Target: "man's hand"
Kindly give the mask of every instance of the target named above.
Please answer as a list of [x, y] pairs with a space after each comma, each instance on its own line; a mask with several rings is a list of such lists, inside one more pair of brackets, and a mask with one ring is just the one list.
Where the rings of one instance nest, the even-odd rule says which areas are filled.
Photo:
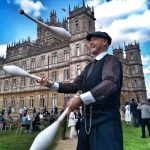
[[37, 84], [38, 83], [43, 86], [51, 87], [51, 83], [49, 81], [49, 77], [44, 76], [39, 80], [37, 80]]
[[82, 101], [80, 97], [81, 96], [76, 96], [72, 98], [68, 101], [67, 105], [69, 109], [70, 113], [71, 112], [77, 109], [78, 107], [79, 109], [79, 107], [82, 103]]

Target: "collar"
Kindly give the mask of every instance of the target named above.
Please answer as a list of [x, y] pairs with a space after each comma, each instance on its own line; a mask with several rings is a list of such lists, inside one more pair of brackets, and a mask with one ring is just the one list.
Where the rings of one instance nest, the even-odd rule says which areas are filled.
[[96, 56], [95, 59], [98, 60], [102, 59], [107, 53], [106, 51], [104, 52], [103, 52]]

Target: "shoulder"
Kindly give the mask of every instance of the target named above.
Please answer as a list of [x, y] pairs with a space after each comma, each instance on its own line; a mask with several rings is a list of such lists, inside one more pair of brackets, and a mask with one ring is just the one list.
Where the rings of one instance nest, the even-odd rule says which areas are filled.
[[110, 66], [108, 67], [112, 66], [113, 68], [113, 66], [118, 67], [122, 70], [122, 65], [118, 58], [113, 55], [107, 54], [104, 58], [104, 66]]
[[120, 63], [119, 59], [115, 56], [110, 54], [108, 54], [105, 56], [105, 60], [108, 61], [115, 61]]

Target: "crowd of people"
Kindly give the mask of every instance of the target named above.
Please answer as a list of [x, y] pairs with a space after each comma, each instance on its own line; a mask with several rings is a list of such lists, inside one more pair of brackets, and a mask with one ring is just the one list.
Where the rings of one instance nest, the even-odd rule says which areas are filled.
[[47, 122], [49, 125], [53, 123], [57, 119], [58, 115], [57, 107], [54, 108], [49, 111], [48, 110], [46, 106], [42, 108], [42, 110], [41, 111], [37, 111], [35, 107], [34, 106], [32, 111], [33, 115], [32, 116], [28, 114], [28, 110], [26, 106], [19, 108], [20, 124], [24, 127], [26, 127], [28, 133], [29, 132], [37, 131], [39, 130], [39, 126], [44, 122]]
[[148, 131], [148, 135], [150, 138], [150, 103], [147, 101], [142, 101], [139, 103], [137, 103], [133, 98], [131, 101], [127, 101], [125, 105], [122, 108], [123, 113], [124, 111], [124, 118], [127, 126], [141, 127], [141, 138], [146, 138], [146, 126]]
[[[39, 131], [39, 126], [40, 126], [42, 121], [48, 122], [47, 123], [47, 125], [50, 125], [56, 121], [59, 116], [60, 115], [62, 114], [66, 107], [65, 104], [60, 111], [60, 113], [58, 113], [58, 109], [59, 108], [55, 107], [52, 109], [48, 110], [46, 106], [40, 111], [37, 111], [35, 107], [33, 107], [32, 113], [31, 115], [31, 111], [29, 116], [28, 108], [25, 106], [20, 108], [18, 112], [19, 116], [19, 124], [27, 130], [24, 131], [30, 133], [35, 131]], [[76, 111], [70, 113], [70, 115], [66, 116], [66, 117], [61, 124], [61, 134], [62, 140], [68, 139], [67, 138], [68, 135], [66, 135], [67, 128], [69, 128], [69, 139], [73, 139], [77, 138], [79, 132], [80, 126], [81, 114], [78, 108]], [[13, 121], [13, 116], [11, 112], [11, 107], [8, 107], [8, 109], [3, 109], [0, 114], [0, 123], [3, 123], [3, 128], [5, 128], [6, 123], [6, 119], [10, 119]]]
[[2, 129], [5, 129], [5, 125], [6, 126], [8, 122], [12, 122], [16, 121], [13, 115], [12, 116], [12, 111], [15, 111], [10, 107], [12, 106], [8, 106], [8, 108], [2, 109], [2, 111], [0, 113], [0, 125]]
[[[131, 100], [126, 102], [124, 106], [121, 107], [125, 121], [127, 126], [140, 127], [141, 127], [141, 138], [146, 138], [146, 126], [148, 131], [148, 135], [150, 136], [150, 104], [147, 102], [143, 101], [139, 103], [138, 103], [133, 99]], [[19, 110], [19, 114], [20, 118], [19, 117], [20, 124], [24, 127], [25, 127], [28, 132], [38, 131], [39, 129], [39, 125], [41, 124], [41, 120], [49, 121], [49, 125], [56, 121], [56, 119], [59, 117], [57, 116], [61, 115], [64, 111], [66, 107], [65, 104], [60, 111], [60, 114], [59, 113], [58, 115], [58, 111], [57, 107], [53, 108], [49, 112], [46, 106], [41, 111], [36, 111], [36, 107], [33, 107], [33, 117], [29, 116], [27, 107], [25, 106], [20, 108]], [[68, 138], [66, 134], [67, 128], [69, 128], [69, 139], [73, 139], [77, 138], [79, 133], [81, 120], [81, 114], [80, 109], [76, 109], [78, 110], [73, 111], [67, 116], [65, 118], [61, 124], [61, 136], [62, 140], [66, 140]], [[10, 105], [7, 109], [3, 109], [0, 114], [0, 123], [3, 123], [3, 128], [5, 128], [6, 122], [7, 118], [8, 119], [13, 121], [13, 116], [11, 113], [12, 111]]]

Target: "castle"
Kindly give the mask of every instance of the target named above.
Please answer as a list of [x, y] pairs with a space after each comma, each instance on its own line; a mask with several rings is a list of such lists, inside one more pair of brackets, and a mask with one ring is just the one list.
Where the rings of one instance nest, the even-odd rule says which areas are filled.
[[[46, 28], [39, 25], [37, 27], [37, 37], [36, 41], [31, 41], [30, 38], [26, 39], [23, 39], [18, 42], [7, 45], [7, 52], [6, 59], [0, 58], [0, 109], [5, 108], [9, 106], [17, 110], [22, 106], [25, 106], [31, 109], [34, 107], [40, 109], [45, 106], [49, 108], [54, 108], [56, 105], [59, 109], [67, 102], [71, 95], [69, 94], [61, 94], [51, 90], [48, 88], [40, 86], [36, 83], [35, 79], [24, 77], [13, 77], [5, 74], [2, 68], [3, 64], [11, 64], [19, 66], [24, 69], [30, 73], [38, 76], [42, 76], [44, 75], [49, 76], [52, 81], [65, 82], [72, 82], [75, 77], [80, 74], [84, 67], [91, 61], [92, 57], [90, 51], [87, 46], [87, 42], [85, 38], [88, 33], [95, 31], [95, 24], [94, 9], [84, 5], [85, 4], [83, 0], [83, 4], [81, 7], [77, 6], [72, 11], [69, 6], [69, 18], [64, 18], [62, 22], [57, 21], [57, 16], [55, 11], [50, 12], [50, 21], [46, 21], [45, 23], [49, 25], [55, 26], [62, 27], [69, 31], [72, 36], [70, 42], [61, 41], [57, 40]], [[139, 101], [147, 99], [143, 70], [140, 51], [139, 43], [135, 42], [132, 44], [124, 44], [124, 51], [121, 47], [117, 48], [113, 48], [113, 54], [122, 62], [123, 66], [123, 85], [121, 95], [121, 103], [124, 104], [128, 100], [134, 99], [139, 102]], [[44, 22], [43, 19], [39, 18], [40, 21]], [[126, 57], [123, 56], [125, 51]]]

